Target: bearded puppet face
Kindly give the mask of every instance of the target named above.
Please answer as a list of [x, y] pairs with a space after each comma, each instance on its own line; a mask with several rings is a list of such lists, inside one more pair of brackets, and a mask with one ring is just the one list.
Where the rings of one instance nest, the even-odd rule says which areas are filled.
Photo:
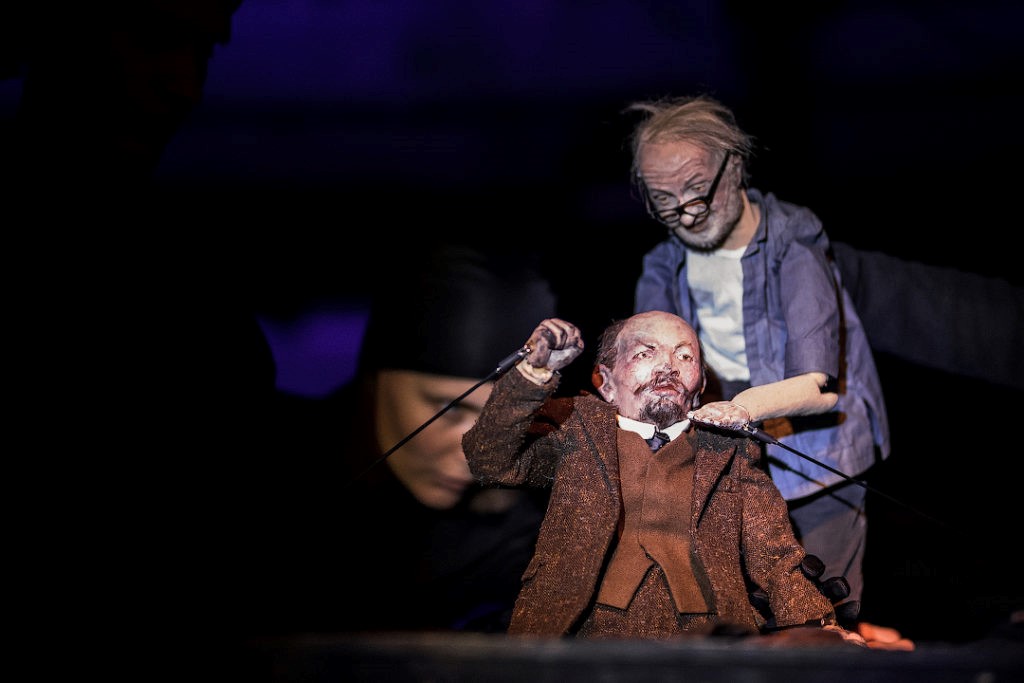
[[616, 406], [621, 415], [664, 428], [685, 418], [686, 413], [696, 405], [705, 383], [698, 338], [693, 328], [678, 316], [660, 311], [652, 311], [631, 316], [620, 332], [615, 342], [616, 358], [613, 368], [603, 364], [598, 367], [601, 383], [598, 389], [605, 399]]
[[671, 140], [646, 143], [640, 150], [640, 171], [646, 194], [648, 211], [691, 249], [709, 251], [720, 248], [735, 230], [743, 214], [742, 163], [738, 157], [708, 150], [692, 142]]

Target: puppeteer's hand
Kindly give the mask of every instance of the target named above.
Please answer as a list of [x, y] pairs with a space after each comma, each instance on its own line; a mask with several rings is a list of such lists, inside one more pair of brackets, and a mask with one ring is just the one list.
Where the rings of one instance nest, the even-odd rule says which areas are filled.
[[716, 401], [701, 406], [687, 414], [688, 418], [696, 422], [726, 429], [740, 430], [750, 422], [750, 415], [744, 407], [731, 401]]
[[826, 631], [832, 632], [838, 635], [843, 641], [864, 647], [868, 647], [868, 644], [864, 637], [857, 632], [849, 630], [839, 625], [827, 625], [822, 628]]
[[558, 318], [550, 318], [542, 321], [535, 329], [527, 343], [531, 349], [524, 362], [536, 369], [545, 369], [553, 372], [564, 368], [582, 353], [584, 346], [579, 329], [574, 325]]

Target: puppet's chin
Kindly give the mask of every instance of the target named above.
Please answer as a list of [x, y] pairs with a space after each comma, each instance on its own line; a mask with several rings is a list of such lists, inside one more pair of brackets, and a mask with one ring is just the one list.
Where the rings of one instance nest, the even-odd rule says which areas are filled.
[[648, 404], [644, 408], [641, 415], [641, 421], [652, 423], [658, 426], [659, 429], [667, 427], [684, 419], [686, 411], [682, 405], [677, 401], [678, 395], [671, 398], [667, 397], [660, 397], [653, 400]]

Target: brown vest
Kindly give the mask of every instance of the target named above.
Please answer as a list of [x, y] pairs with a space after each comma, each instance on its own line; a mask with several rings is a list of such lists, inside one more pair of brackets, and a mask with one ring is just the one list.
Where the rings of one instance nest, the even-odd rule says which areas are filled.
[[621, 487], [624, 507], [624, 520], [613, 556], [601, 583], [597, 598], [600, 603], [623, 609], [627, 608], [649, 568], [656, 562], [664, 571], [675, 604], [679, 613], [706, 613], [710, 610], [693, 571], [699, 564], [692, 559], [689, 533], [694, 464], [694, 452], [686, 434], [682, 434], [654, 454], [639, 434], [626, 430], [618, 430], [618, 449]]

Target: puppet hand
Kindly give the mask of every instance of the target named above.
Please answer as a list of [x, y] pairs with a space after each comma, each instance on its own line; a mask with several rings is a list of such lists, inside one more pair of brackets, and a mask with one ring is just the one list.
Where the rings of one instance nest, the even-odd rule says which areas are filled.
[[[848, 582], [845, 577], [839, 576], [821, 580], [825, 567], [824, 563], [815, 555], [807, 554], [800, 566], [802, 572], [833, 605], [838, 625], [846, 630], [855, 630], [855, 626], [860, 609], [860, 602], [855, 600], [842, 602], [849, 594], [850, 590]], [[774, 617], [771, 613], [768, 594], [761, 590], [757, 590], [751, 594], [751, 599], [755, 606], [767, 619], [766, 628], [770, 630], [775, 627]]]
[[716, 401], [704, 405], [688, 413], [687, 417], [695, 422], [732, 430], [740, 430], [749, 423], [750, 415], [744, 407], [731, 401]]
[[530, 351], [525, 360], [532, 367], [556, 371], [565, 367], [582, 353], [584, 346], [579, 329], [572, 324], [558, 318], [550, 318], [542, 321], [534, 331], [527, 343]]
[[854, 628], [860, 611], [860, 602], [856, 600], [842, 602], [849, 596], [850, 590], [848, 582], [844, 576], [837, 576], [822, 580], [825, 568], [824, 563], [815, 555], [807, 554], [801, 564], [801, 570], [807, 578], [814, 582], [818, 589], [832, 602], [839, 625], [848, 629]]
[[842, 602], [849, 594], [849, 585], [844, 577], [832, 577], [823, 581], [819, 580], [825, 569], [824, 563], [816, 556], [807, 554], [800, 568], [808, 578], [815, 582], [818, 588], [833, 604], [838, 625], [832, 628], [842, 630], [843, 639], [865, 645], [867, 648], [906, 651], [911, 651], [916, 647], [912, 641], [904, 637], [895, 629], [875, 625], [859, 621], [860, 602], [855, 600]]

